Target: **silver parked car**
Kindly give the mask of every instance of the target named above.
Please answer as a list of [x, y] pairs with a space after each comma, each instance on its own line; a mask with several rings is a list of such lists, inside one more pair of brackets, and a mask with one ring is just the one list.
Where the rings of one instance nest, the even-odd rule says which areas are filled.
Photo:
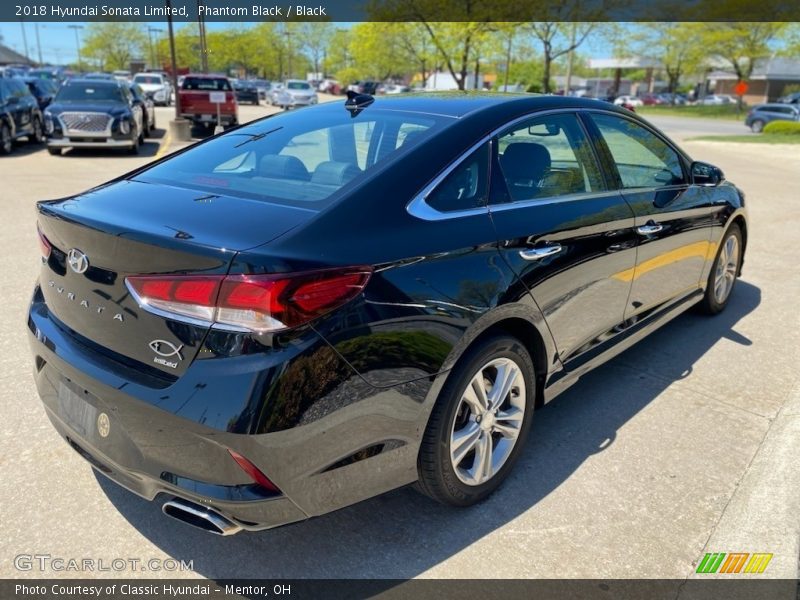
[[318, 102], [318, 97], [315, 89], [309, 82], [302, 80], [288, 80], [278, 86], [274, 86], [269, 95], [269, 100], [270, 104], [281, 107], [286, 110], [298, 107], [316, 105]]

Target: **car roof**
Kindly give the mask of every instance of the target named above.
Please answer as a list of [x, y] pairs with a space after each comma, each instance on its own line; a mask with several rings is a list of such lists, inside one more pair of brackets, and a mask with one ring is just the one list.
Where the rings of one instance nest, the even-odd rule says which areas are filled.
[[[501, 109], [506, 105], [512, 112], [523, 111], [532, 111], [563, 108], [602, 108], [606, 110], [614, 110], [613, 105], [601, 100], [558, 96], [554, 95], [521, 94], [494, 92], [424, 92], [408, 94], [385, 96], [376, 96], [372, 106], [383, 109], [409, 112], [426, 113], [458, 118], [481, 111], [492, 109]], [[319, 106], [338, 105], [337, 101]]]
[[121, 87], [127, 84], [114, 79], [90, 78], [83, 78], [78, 77], [67, 80], [64, 85], [87, 84], [97, 86]]
[[190, 77], [194, 78], [217, 79], [223, 78], [224, 79], [230, 79], [226, 75], [222, 74], [195, 73], [189, 73], [183, 76], [186, 78]]

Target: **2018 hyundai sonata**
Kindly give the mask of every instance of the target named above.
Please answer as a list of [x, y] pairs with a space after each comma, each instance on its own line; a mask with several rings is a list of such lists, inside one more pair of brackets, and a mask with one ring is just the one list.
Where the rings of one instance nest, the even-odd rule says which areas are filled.
[[508, 476], [524, 445], [535, 410], [589, 371], [695, 304], [712, 314], [725, 309], [741, 269], [748, 234], [743, 194], [712, 165], [695, 162], [656, 129], [632, 113], [599, 101], [554, 97], [480, 95], [373, 98], [352, 93], [348, 101], [262, 119], [237, 128], [78, 195], [37, 205], [42, 264], [28, 319], [38, 390], [55, 429], [95, 468], [144, 498], [160, 500], [165, 513], [218, 534], [272, 527], [328, 512], [411, 482], [437, 500], [462, 507], [484, 499]]

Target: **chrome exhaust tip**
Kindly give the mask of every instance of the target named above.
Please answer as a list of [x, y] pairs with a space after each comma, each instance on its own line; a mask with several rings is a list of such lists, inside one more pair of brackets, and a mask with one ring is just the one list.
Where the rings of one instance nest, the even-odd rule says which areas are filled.
[[227, 536], [238, 533], [242, 528], [217, 512], [179, 499], [174, 499], [162, 504], [162, 512], [166, 515], [185, 523], [216, 535]]

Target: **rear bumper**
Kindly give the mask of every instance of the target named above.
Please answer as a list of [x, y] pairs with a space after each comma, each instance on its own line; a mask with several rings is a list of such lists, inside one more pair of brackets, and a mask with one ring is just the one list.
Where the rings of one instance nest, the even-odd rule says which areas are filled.
[[[197, 113], [182, 113], [181, 116], [195, 123], [200, 123], [217, 124], [217, 118], [216, 111], [212, 113], [205, 113], [201, 114]], [[232, 125], [238, 122], [236, 115], [222, 113], [220, 116], [219, 121], [224, 125]]]
[[[53, 317], [37, 289], [29, 312], [28, 333], [34, 360], [34, 379], [49, 419], [61, 436], [99, 472], [140, 496], [163, 503], [178, 498], [215, 511], [244, 529], [266, 529], [323, 514], [414, 481], [422, 411], [420, 401], [393, 389], [379, 390], [348, 374], [340, 387], [316, 402], [300, 425], [277, 431], [250, 434], [239, 431], [245, 415], [270, 411], [292, 411], [292, 405], [248, 405], [250, 399], [239, 395], [282, 385], [279, 380], [269, 380], [280, 372], [291, 375], [291, 364], [274, 370], [268, 363], [269, 357], [257, 355], [197, 361], [174, 383], [152, 389], [108, 365], [109, 359], [80, 342]], [[282, 491], [277, 495], [255, 484], [230, 456], [229, 449], [246, 457]], [[363, 450], [382, 446], [374, 455]], [[321, 341], [314, 353], [328, 347]], [[99, 426], [104, 413], [107, 427]], [[245, 413], [236, 412], [247, 404]]]

